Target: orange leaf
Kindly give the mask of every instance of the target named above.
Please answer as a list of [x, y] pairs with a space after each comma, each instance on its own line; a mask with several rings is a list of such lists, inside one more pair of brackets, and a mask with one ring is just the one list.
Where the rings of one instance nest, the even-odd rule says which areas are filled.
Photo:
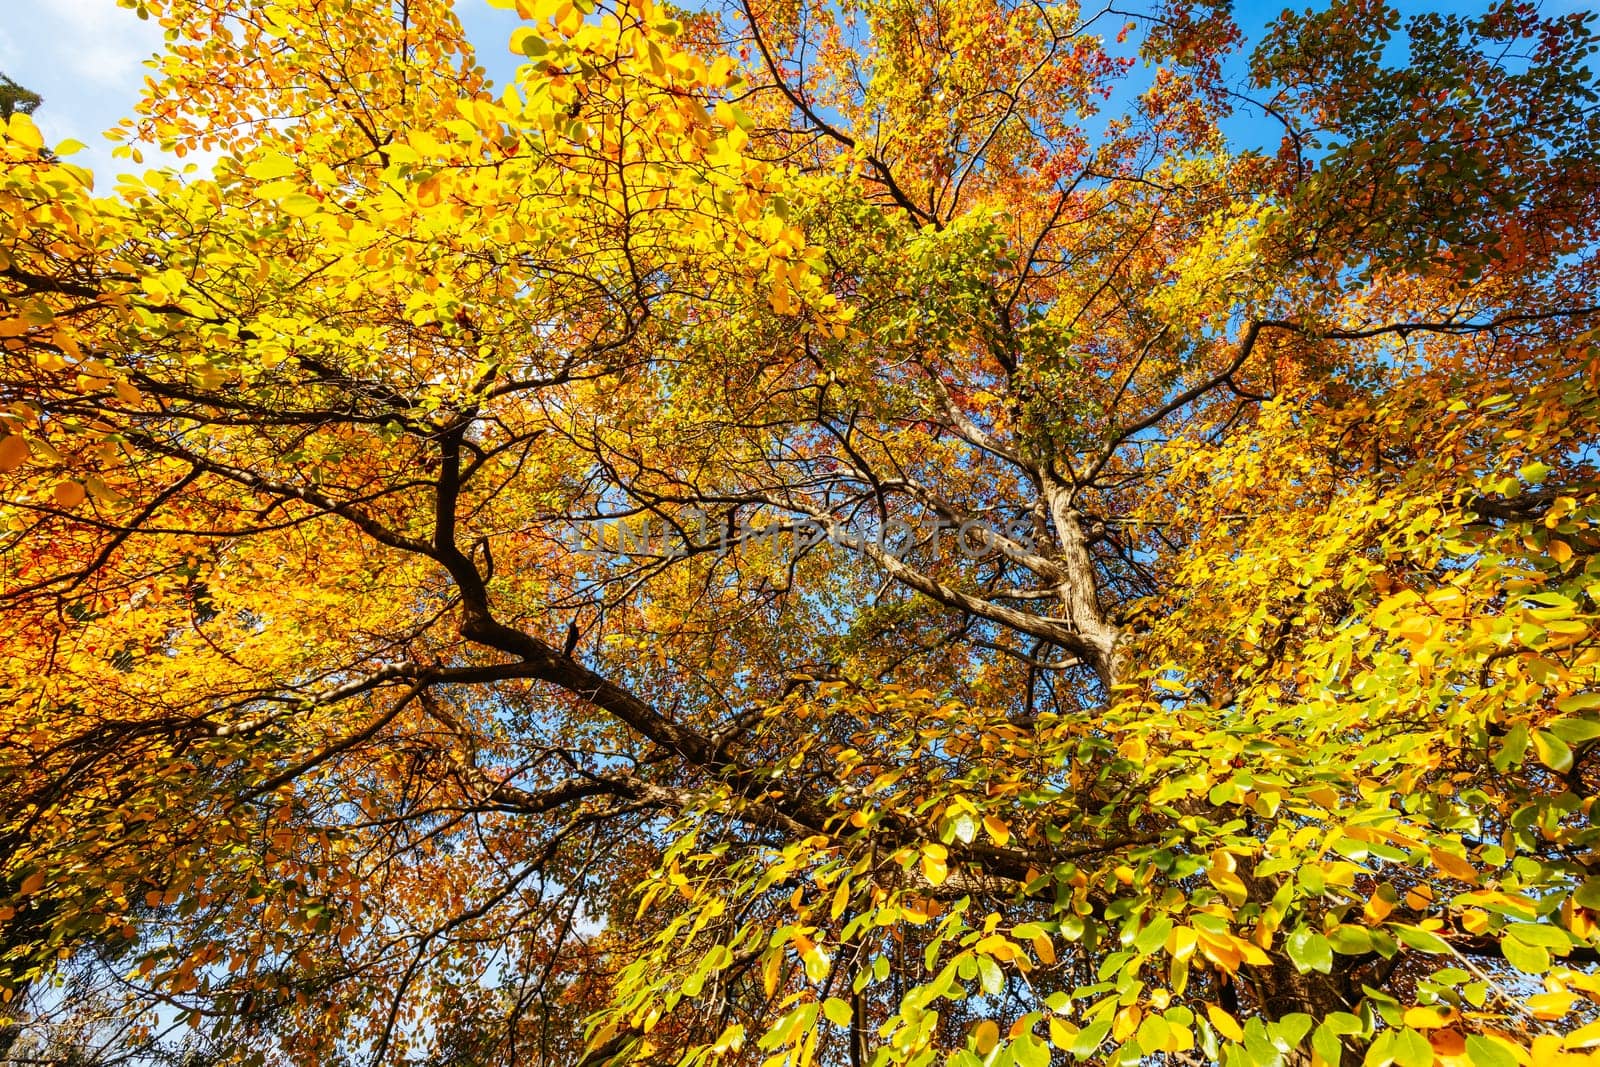
[[86, 493], [83, 485], [76, 481], [66, 480], [59, 483], [54, 487], [53, 494], [54, 499], [58, 505], [64, 508], [73, 508], [84, 501]]
[[25, 438], [17, 434], [10, 434], [0, 437], [0, 472], [15, 470], [28, 460], [30, 452]]

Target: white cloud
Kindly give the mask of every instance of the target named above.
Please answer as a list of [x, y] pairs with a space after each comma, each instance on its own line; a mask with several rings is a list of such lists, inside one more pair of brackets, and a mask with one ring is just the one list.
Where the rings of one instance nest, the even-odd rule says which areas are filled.
[[153, 22], [140, 20], [132, 11], [120, 8], [111, 0], [0, 0], [0, 7], [25, 6], [27, 16], [8, 18], [0, 36], [0, 71], [45, 99], [34, 117], [48, 143], [54, 145], [70, 137], [88, 146], [72, 160], [95, 171], [99, 189], [109, 188], [108, 176], [131, 169], [127, 162], [111, 158], [112, 145], [102, 134], [133, 111], [146, 71], [142, 63], [163, 46], [162, 30]]
[[61, 40], [70, 43], [61, 57], [78, 76], [103, 86], [122, 88], [137, 85], [142, 79], [142, 62], [162, 47], [162, 34], [156, 23], [139, 20], [133, 12], [118, 8], [112, 0], [51, 0], [47, 7], [57, 25]]

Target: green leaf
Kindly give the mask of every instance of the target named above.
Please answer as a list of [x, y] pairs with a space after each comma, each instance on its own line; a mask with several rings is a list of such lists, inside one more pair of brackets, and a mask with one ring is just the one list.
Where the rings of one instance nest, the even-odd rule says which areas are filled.
[[1551, 962], [1549, 952], [1542, 946], [1528, 944], [1513, 937], [1507, 936], [1500, 942], [1507, 962], [1518, 969], [1531, 974], [1541, 974], [1548, 970]]
[[1282, 1057], [1277, 1048], [1272, 1043], [1265, 1026], [1259, 1018], [1252, 1018], [1245, 1025], [1245, 1051], [1253, 1062], [1264, 1067], [1281, 1067]]
[[1312, 1045], [1319, 1057], [1332, 1067], [1339, 1067], [1342, 1056], [1342, 1046], [1338, 1036], [1325, 1022], [1314, 1033], [1312, 1039]]
[[840, 1027], [849, 1027], [853, 1019], [853, 1013], [849, 1004], [840, 998], [830, 997], [823, 1002], [822, 1012], [829, 1021]]
[[548, 44], [539, 32], [525, 26], [513, 32], [511, 40], [512, 50], [530, 58], [538, 58], [547, 54], [549, 50]]
[[1556, 708], [1565, 713], [1573, 713], [1600, 708], [1600, 691], [1590, 691], [1571, 694], [1556, 701]]
[[1570, 745], [1582, 744], [1600, 736], [1600, 720], [1575, 717], [1567, 717], [1548, 724], [1548, 729]]
[[1286, 939], [1285, 948], [1291, 961], [1302, 974], [1313, 970], [1323, 973], [1331, 972], [1333, 961], [1333, 949], [1327, 938], [1308, 927], [1299, 927]]
[[1571, 769], [1573, 763], [1573, 754], [1569, 746], [1556, 734], [1543, 730], [1534, 732], [1533, 741], [1537, 756], [1544, 765], [1561, 774]]
[[1536, 945], [1562, 952], [1570, 951], [1571, 939], [1563, 930], [1552, 925], [1539, 923], [1513, 923], [1506, 928], [1505, 933], [1525, 944]]
[[1012, 1045], [1014, 1061], [1021, 1067], [1048, 1067], [1051, 1060], [1050, 1048], [1028, 1032], [1023, 1032]]
[[1390, 1050], [1394, 1062], [1402, 1067], [1432, 1067], [1434, 1058], [1432, 1046], [1423, 1034], [1410, 1028], [1397, 1032]]
[[1390, 928], [1401, 943], [1416, 951], [1432, 954], [1443, 954], [1451, 951], [1447, 942], [1437, 934], [1412, 926], [1401, 924], [1390, 924]]
[[1600, 877], [1592, 877], [1585, 880], [1574, 893], [1572, 899], [1577, 905], [1593, 910], [1600, 910]]
[[1145, 1017], [1138, 1027], [1137, 1034], [1137, 1039], [1141, 1047], [1148, 1050], [1159, 1050], [1166, 1044], [1172, 1030], [1166, 1020], [1159, 1016], [1151, 1014]]
[[1001, 991], [1004, 985], [1004, 979], [1002, 971], [992, 958], [986, 955], [981, 955], [976, 958], [977, 962], [981, 987], [985, 993], [992, 995], [997, 994]]
[[1292, 1051], [1302, 1043], [1313, 1024], [1312, 1018], [1304, 1013], [1290, 1013], [1277, 1020], [1268, 1027], [1275, 1044], [1285, 1051]]
[[1473, 1067], [1519, 1067], [1519, 1062], [1509, 1049], [1500, 1043], [1481, 1036], [1474, 1035], [1466, 1037], [1466, 1053]]
[[1347, 924], [1335, 927], [1328, 936], [1331, 946], [1336, 953], [1347, 955], [1359, 955], [1372, 950], [1372, 939], [1367, 930], [1359, 926]]
[[1529, 741], [1528, 727], [1523, 723], [1517, 723], [1508, 732], [1500, 749], [1494, 756], [1492, 762], [1497, 771], [1504, 773], [1523, 760]]
[[1134, 947], [1142, 954], [1147, 955], [1155, 951], [1164, 944], [1174, 925], [1171, 917], [1163, 915], [1144, 928], [1134, 940]]
[[1073, 1042], [1069, 1051], [1078, 1059], [1086, 1058], [1099, 1048], [1111, 1031], [1111, 1019], [1106, 1018], [1080, 1031]]

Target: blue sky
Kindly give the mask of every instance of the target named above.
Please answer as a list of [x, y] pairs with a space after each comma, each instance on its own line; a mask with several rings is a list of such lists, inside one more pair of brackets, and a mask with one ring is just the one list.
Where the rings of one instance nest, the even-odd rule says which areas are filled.
[[[146, 72], [142, 63], [163, 46], [160, 27], [116, 6], [115, 0], [0, 0], [0, 71], [46, 98], [35, 118], [51, 145], [70, 137], [90, 146], [73, 160], [101, 175], [100, 189], [110, 187], [104, 176], [137, 169], [130, 162], [111, 159], [111, 144], [100, 135], [131, 110]], [[520, 58], [511, 54], [506, 42], [518, 21], [514, 13], [490, 8], [485, 0], [457, 0], [458, 9], [486, 67], [502, 85]], [[1281, 0], [1246, 0], [1236, 5], [1237, 16], [1249, 35], [1254, 36], [1286, 6]], [[1587, 0], [1547, 0], [1546, 9], [1573, 10], [1586, 4]], [[1231, 131], [1248, 138], [1255, 125], [1244, 118]], [[1416, 0], [1401, 0], [1398, 6], [1407, 13], [1429, 6]], [[146, 166], [163, 161], [155, 154], [148, 154]], [[1307, 0], [1296, 0], [1294, 7], [1307, 7]], [[1262, 125], [1262, 140], [1272, 133]]]
[[116, 8], [114, 0], [0, 0], [6, 17], [0, 20], [0, 71], [47, 99], [34, 118], [50, 145], [72, 137], [90, 147], [73, 160], [98, 172], [111, 169], [110, 144], [99, 135], [130, 110], [143, 76], [142, 61], [162, 47], [162, 33], [154, 24], [141, 22], [132, 12]]

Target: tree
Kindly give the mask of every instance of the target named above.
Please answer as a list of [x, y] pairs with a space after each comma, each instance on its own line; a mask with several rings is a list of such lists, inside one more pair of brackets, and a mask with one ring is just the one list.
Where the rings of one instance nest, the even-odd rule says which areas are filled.
[[[518, 0], [517, 82], [494, 93], [447, 3], [160, 3], [170, 51], [126, 133], [178, 152], [221, 150], [214, 179], [151, 171], [103, 194], [20, 113], [6, 122], [0, 216], [5, 622], [0, 972], [15, 1015], [13, 1041], [222, 1062], [773, 1063], [1555, 1063], [1600, 1043], [1596, 962], [1600, 367], [1593, 240], [1600, 217], [1593, 17], [1501, 3], [1479, 17], [1398, 14], [1366, 0], [1280, 17], [1248, 58], [1226, 9], [1178, 2], [1130, 16], [1063, 3], [765, 4], [701, 12], [559, 0]], [[1223, 132], [1236, 107], [1279, 127], [1277, 155], [1236, 150]]]
[[13, 114], [19, 113], [31, 115], [43, 101], [38, 94], [26, 89], [4, 74], [0, 74], [0, 119], [9, 120]]

